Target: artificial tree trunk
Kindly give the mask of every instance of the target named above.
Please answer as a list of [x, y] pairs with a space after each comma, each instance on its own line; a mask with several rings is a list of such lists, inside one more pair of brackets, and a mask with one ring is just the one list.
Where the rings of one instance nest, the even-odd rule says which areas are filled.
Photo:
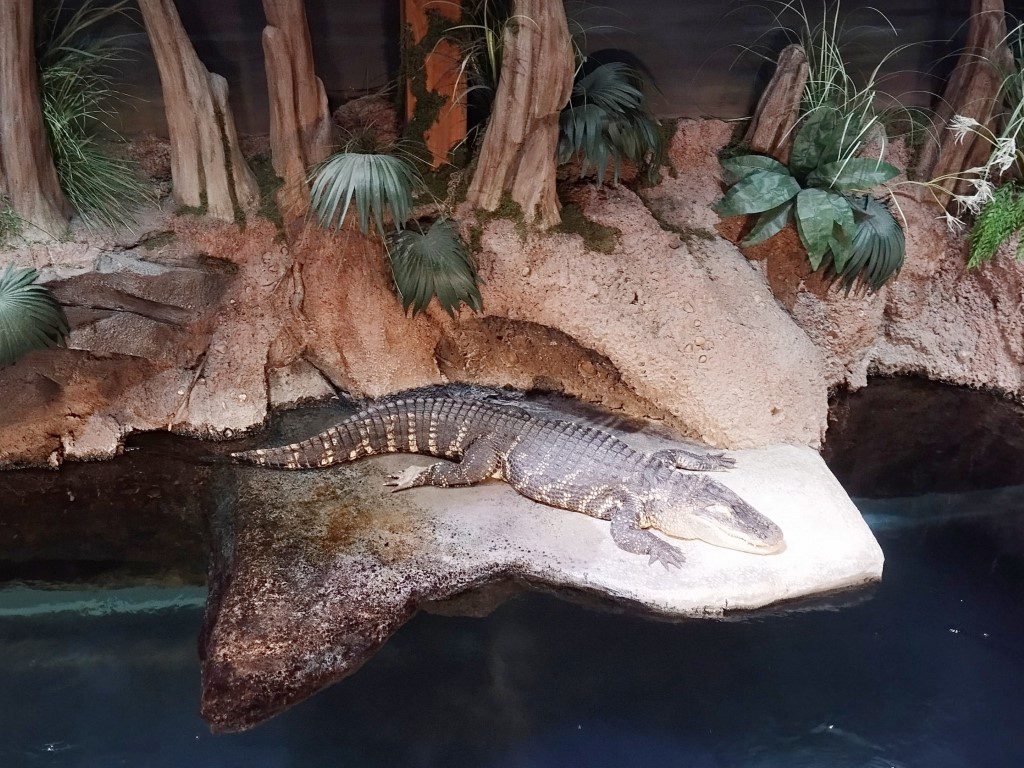
[[64, 234], [69, 221], [70, 207], [60, 187], [47, 138], [41, 110], [35, 52], [33, 0], [0, 0], [0, 177], [0, 189], [4, 190], [14, 211], [30, 228], [25, 234], [31, 237], [39, 233], [56, 238]]
[[972, 0], [967, 41], [947, 84], [944, 94], [936, 108], [929, 139], [922, 149], [917, 167], [917, 178], [924, 180], [934, 179], [942, 191], [935, 196], [940, 205], [947, 206], [953, 194], [966, 194], [969, 183], [956, 177], [964, 171], [984, 164], [992, 149], [991, 143], [982, 137], [970, 133], [960, 142], [948, 128], [951, 119], [958, 115], [975, 119], [989, 131], [996, 133], [999, 128], [996, 119], [1002, 75], [1012, 66], [1012, 54], [1007, 44], [1006, 16], [1003, 0]]
[[570, 98], [573, 82], [574, 60], [564, 7], [561, 0], [516, 0], [513, 7], [517, 22], [506, 34], [501, 74], [492, 112], [467, 198], [470, 203], [484, 210], [495, 211], [506, 192], [521, 207], [527, 220], [545, 228], [560, 223], [560, 207], [556, 192], [556, 158], [560, 112]]
[[264, 0], [263, 4], [268, 23], [262, 35], [270, 109], [270, 133], [272, 161], [275, 172], [283, 181], [276, 195], [278, 209], [286, 220], [294, 220], [305, 215], [309, 207], [310, 193], [307, 177], [308, 168], [326, 159], [332, 151], [334, 140], [334, 129], [323, 82], [316, 76], [307, 20], [303, 0]]
[[257, 207], [259, 199], [258, 183], [240, 151], [233, 116], [227, 102], [228, 83], [221, 76], [209, 72], [199, 59], [182, 25], [173, 0], [138, 0], [160, 76], [170, 139], [173, 192], [176, 201], [183, 206], [198, 207], [205, 203], [210, 216], [228, 221], [234, 220], [236, 208], [244, 213]]
[[[467, 104], [459, 90], [461, 76], [461, 54], [457, 45], [448, 39], [426, 39], [430, 30], [430, 14], [435, 14], [456, 25], [461, 17], [461, 3], [457, 1], [440, 3], [435, 0], [401, 0], [402, 24], [410, 33], [410, 51], [416, 51], [415, 62], [411, 63], [412, 71], [407, 73], [405, 109], [406, 122], [416, 121], [419, 116], [416, 110], [424, 108], [419, 99], [430, 95], [430, 102], [441, 101], [435, 113], [428, 115], [432, 121], [424, 127], [422, 138], [430, 157], [431, 167], [437, 168], [448, 162], [452, 149], [465, 139], [467, 131]], [[423, 65], [417, 68], [421, 56]]]
[[267, 77], [270, 114], [270, 143], [273, 168], [282, 183], [276, 194], [275, 202], [283, 217], [291, 219], [303, 216], [308, 208], [310, 200], [310, 189], [307, 181], [306, 168], [297, 113], [295, 107], [294, 80], [285, 36], [278, 27], [268, 26], [263, 29], [262, 39]]
[[783, 49], [779, 57], [775, 72], [760, 99], [743, 140], [752, 152], [770, 155], [781, 162], [788, 163], [794, 137], [794, 129], [800, 113], [800, 107], [809, 74], [809, 67], [804, 49], [799, 44], [792, 44]]
[[[334, 139], [332, 121], [325, 89], [321, 80], [316, 75], [308, 24], [303, 0], [262, 0], [269, 27], [277, 28], [282, 35], [288, 57], [294, 103], [294, 111], [299, 130], [299, 140], [306, 165], [314, 165], [326, 159], [331, 152]], [[284, 73], [274, 73], [279, 77]]]

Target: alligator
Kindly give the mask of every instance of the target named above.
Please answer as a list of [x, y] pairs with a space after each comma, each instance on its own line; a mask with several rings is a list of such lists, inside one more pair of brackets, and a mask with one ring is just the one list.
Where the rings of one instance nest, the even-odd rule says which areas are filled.
[[235, 460], [277, 469], [316, 469], [375, 455], [398, 453], [424, 454], [445, 460], [426, 467], [413, 466], [388, 478], [385, 485], [399, 491], [421, 486], [449, 487], [474, 485], [493, 478], [503, 480], [525, 497], [549, 506], [582, 513], [611, 523], [611, 537], [622, 550], [649, 557], [649, 563], [679, 568], [685, 560], [678, 548], [654, 534], [652, 528], [679, 539], [696, 539], [726, 548], [760, 554], [773, 554], [785, 548], [781, 529], [721, 483], [702, 473], [730, 469], [736, 461], [722, 453], [676, 448], [641, 453], [609, 432], [563, 420], [552, 420], [501, 397], [483, 396], [477, 387], [427, 387], [400, 393], [369, 403], [333, 427], [309, 439], [281, 447], [232, 453]]

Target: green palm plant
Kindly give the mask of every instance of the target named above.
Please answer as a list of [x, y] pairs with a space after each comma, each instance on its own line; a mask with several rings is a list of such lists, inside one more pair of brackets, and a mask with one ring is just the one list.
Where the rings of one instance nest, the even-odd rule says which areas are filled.
[[341, 227], [354, 201], [361, 232], [367, 235], [371, 219], [380, 234], [385, 232], [384, 216], [388, 213], [396, 229], [401, 230], [412, 215], [412, 190], [421, 184], [420, 177], [411, 162], [399, 155], [383, 153], [378, 154], [344, 151], [330, 157], [315, 169], [312, 175], [311, 200], [313, 209], [321, 226], [328, 229]]
[[599, 182], [603, 182], [610, 163], [613, 170], [613, 182], [618, 182], [623, 161], [633, 162], [638, 168], [656, 173], [664, 148], [658, 122], [648, 109], [642, 88], [643, 80], [638, 71], [620, 62], [609, 62], [595, 67], [589, 71], [578, 69], [569, 104], [561, 111], [558, 161], [564, 163], [578, 156], [581, 161], [581, 174], [585, 175], [593, 167]]
[[88, 226], [128, 227], [134, 222], [132, 211], [151, 196], [138, 177], [134, 163], [110, 154], [97, 138], [102, 132], [117, 137], [105, 121], [113, 114], [109, 105], [118, 94], [113, 88], [112, 70], [126, 52], [119, 38], [97, 34], [96, 27], [124, 13], [128, 4], [125, 0], [105, 7], [93, 0], [88, 0], [65, 21], [61, 21], [62, 3], [58, 3], [40, 20], [37, 47], [43, 117], [60, 185], [71, 205]]
[[461, 305], [465, 304], [476, 312], [483, 311], [476, 265], [469, 248], [452, 223], [440, 218], [424, 230], [420, 228], [393, 232], [388, 238], [388, 252], [395, 281], [405, 311], [411, 308], [414, 315], [424, 310], [435, 295], [443, 309], [454, 317]]
[[[340, 229], [354, 203], [361, 232], [369, 235], [371, 221], [377, 234], [384, 238], [384, 249], [389, 259], [395, 284], [405, 310], [412, 309], [413, 314], [423, 311], [434, 297], [452, 316], [463, 303], [478, 312], [482, 309], [476, 267], [468, 247], [453, 225], [442, 217], [424, 229], [417, 221], [415, 229], [406, 229], [406, 224], [412, 216], [414, 191], [426, 191], [422, 179], [409, 159], [396, 154], [375, 154], [345, 151], [330, 157], [313, 172], [311, 194], [312, 208], [321, 226], [328, 229]], [[386, 217], [391, 219], [392, 231], [387, 232]]]
[[861, 194], [898, 176], [898, 170], [881, 159], [851, 156], [851, 149], [860, 143], [849, 131], [847, 122], [835, 110], [821, 109], [804, 121], [795, 137], [788, 168], [771, 157], [753, 154], [726, 159], [721, 163], [734, 182], [713, 208], [723, 217], [757, 214], [757, 220], [740, 245], [748, 247], [761, 243], [779, 232], [793, 220], [813, 270], [824, 269], [848, 291], [858, 282], [871, 292], [878, 289], [901, 268], [906, 250], [903, 232], [885, 204]]
[[38, 276], [37, 269], [16, 269], [10, 264], [0, 277], [0, 367], [11, 365], [31, 350], [63, 345], [69, 330], [68, 321], [60, 304], [47, 288], [35, 282]]

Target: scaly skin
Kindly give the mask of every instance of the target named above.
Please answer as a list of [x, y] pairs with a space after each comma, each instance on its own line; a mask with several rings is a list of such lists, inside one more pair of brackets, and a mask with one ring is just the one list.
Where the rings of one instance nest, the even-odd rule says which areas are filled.
[[523, 496], [544, 504], [611, 521], [611, 535], [619, 548], [650, 557], [650, 561], [678, 567], [684, 560], [678, 549], [646, 529], [658, 525], [657, 511], [673, 505], [698, 508], [703, 504], [729, 504], [731, 492], [709, 478], [678, 470], [705, 471], [731, 468], [733, 460], [718, 454], [674, 450], [640, 453], [610, 433], [570, 422], [541, 419], [510, 403], [449, 394], [444, 388], [430, 388], [393, 396], [370, 405], [316, 436], [284, 447], [233, 454], [238, 459], [265, 467], [287, 469], [317, 468], [387, 453], [425, 454], [445, 459], [426, 468], [411, 467], [387, 481], [396, 491], [424, 485], [443, 487], [474, 485], [490, 478], [502, 479]]

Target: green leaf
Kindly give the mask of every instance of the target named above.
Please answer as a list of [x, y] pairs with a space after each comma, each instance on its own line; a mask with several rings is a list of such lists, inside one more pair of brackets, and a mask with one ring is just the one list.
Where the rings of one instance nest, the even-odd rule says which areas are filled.
[[905, 254], [905, 237], [903, 231], [885, 204], [869, 196], [863, 196], [852, 201], [857, 225], [857, 230], [845, 259], [839, 265], [833, 265], [834, 281], [839, 282], [848, 293], [858, 282], [870, 292], [876, 291], [902, 267]]
[[749, 154], [722, 160], [721, 165], [736, 180], [743, 178], [758, 170], [764, 170], [784, 174], [790, 173], [785, 166], [773, 158], [763, 155]]
[[407, 160], [393, 155], [341, 152], [330, 157], [314, 170], [312, 175], [311, 204], [323, 228], [340, 228], [346, 219], [351, 203], [355, 202], [362, 234], [368, 233], [371, 218], [380, 234], [384, 232], [384, 215], [389, 212], [396, 229], [402, 229], [412, 214], [412, 190], [420, 181], [415, 170]]
[[857, 227], [851, 203], [847, 198], [841, 195], [830, 192], [826, 192], [828, 202], [833, 207], [835, 225], [839, 226], [847, 240], [851, 240], [856, 233]]
[[853, 235], [847, 233], [843, 229], [837, 222], [833, 228], [833, 233], [829, 243], [829, 251], [831, 255], [831, 268], [835, 271], [841, 271], [849, 258]]
[[16, 269], [10, 264], [0, 278], [0, 367], [12, 364], [29, 351], [62, 345], [69, 330], [68, 321], [60, 304], [46, 287], [34, 283], [39, 273], [33, 269]]
[[884, 183], [897, 176], [900, 172], [895, 167], [880, 160], [869, 158], [853, 158], [843, 161], [836, 161], [823, 164], [809, 175], [808, 182], [811, 186], [832, 187], [844, 191], [867, 190]]
[[800, 184], [791, 175], [767, 171], [755, 171], [740, 180], [730, 188], [722, 199], [715, 204], [714, 210], [724, 217], [754, 213], [760, 213], [776, 207], [791, 199], [800, 192]]
[[820, 267], [825, 253], [829, 247], [835, 221], [835, 210], [825, 191], [812, 188], [800, 191], [796, 201], [796, 221], [798, 232], [807, 251], [809, 261], [815, 270]]
[[781, 231], [791, 219], [794, 208], [794, 200], [790, 200], [761, 214], [748, 234], [741, 242], [741, 246], [750, 247], [765, 241]]
[[394, 278], [405, 310], [412, 309], [413, 314], [424, 311], [435, 296], [442, 307], [453, 317], [463, 303], [477, 312], [483, 311], [476, 266], [468, 247], [451, 223], [442, 219], [433, 223], [426, 232], [408, 229], [390, 234], [387, 243]]
[[806, 176], [822, 163], [837, 159], [840, 153], [841, 132], [837, 115], [833, 110], [821, 108], [807, 117], [795, 136], [790, 158], [790, 169], [794, 176], [801, 178]]

